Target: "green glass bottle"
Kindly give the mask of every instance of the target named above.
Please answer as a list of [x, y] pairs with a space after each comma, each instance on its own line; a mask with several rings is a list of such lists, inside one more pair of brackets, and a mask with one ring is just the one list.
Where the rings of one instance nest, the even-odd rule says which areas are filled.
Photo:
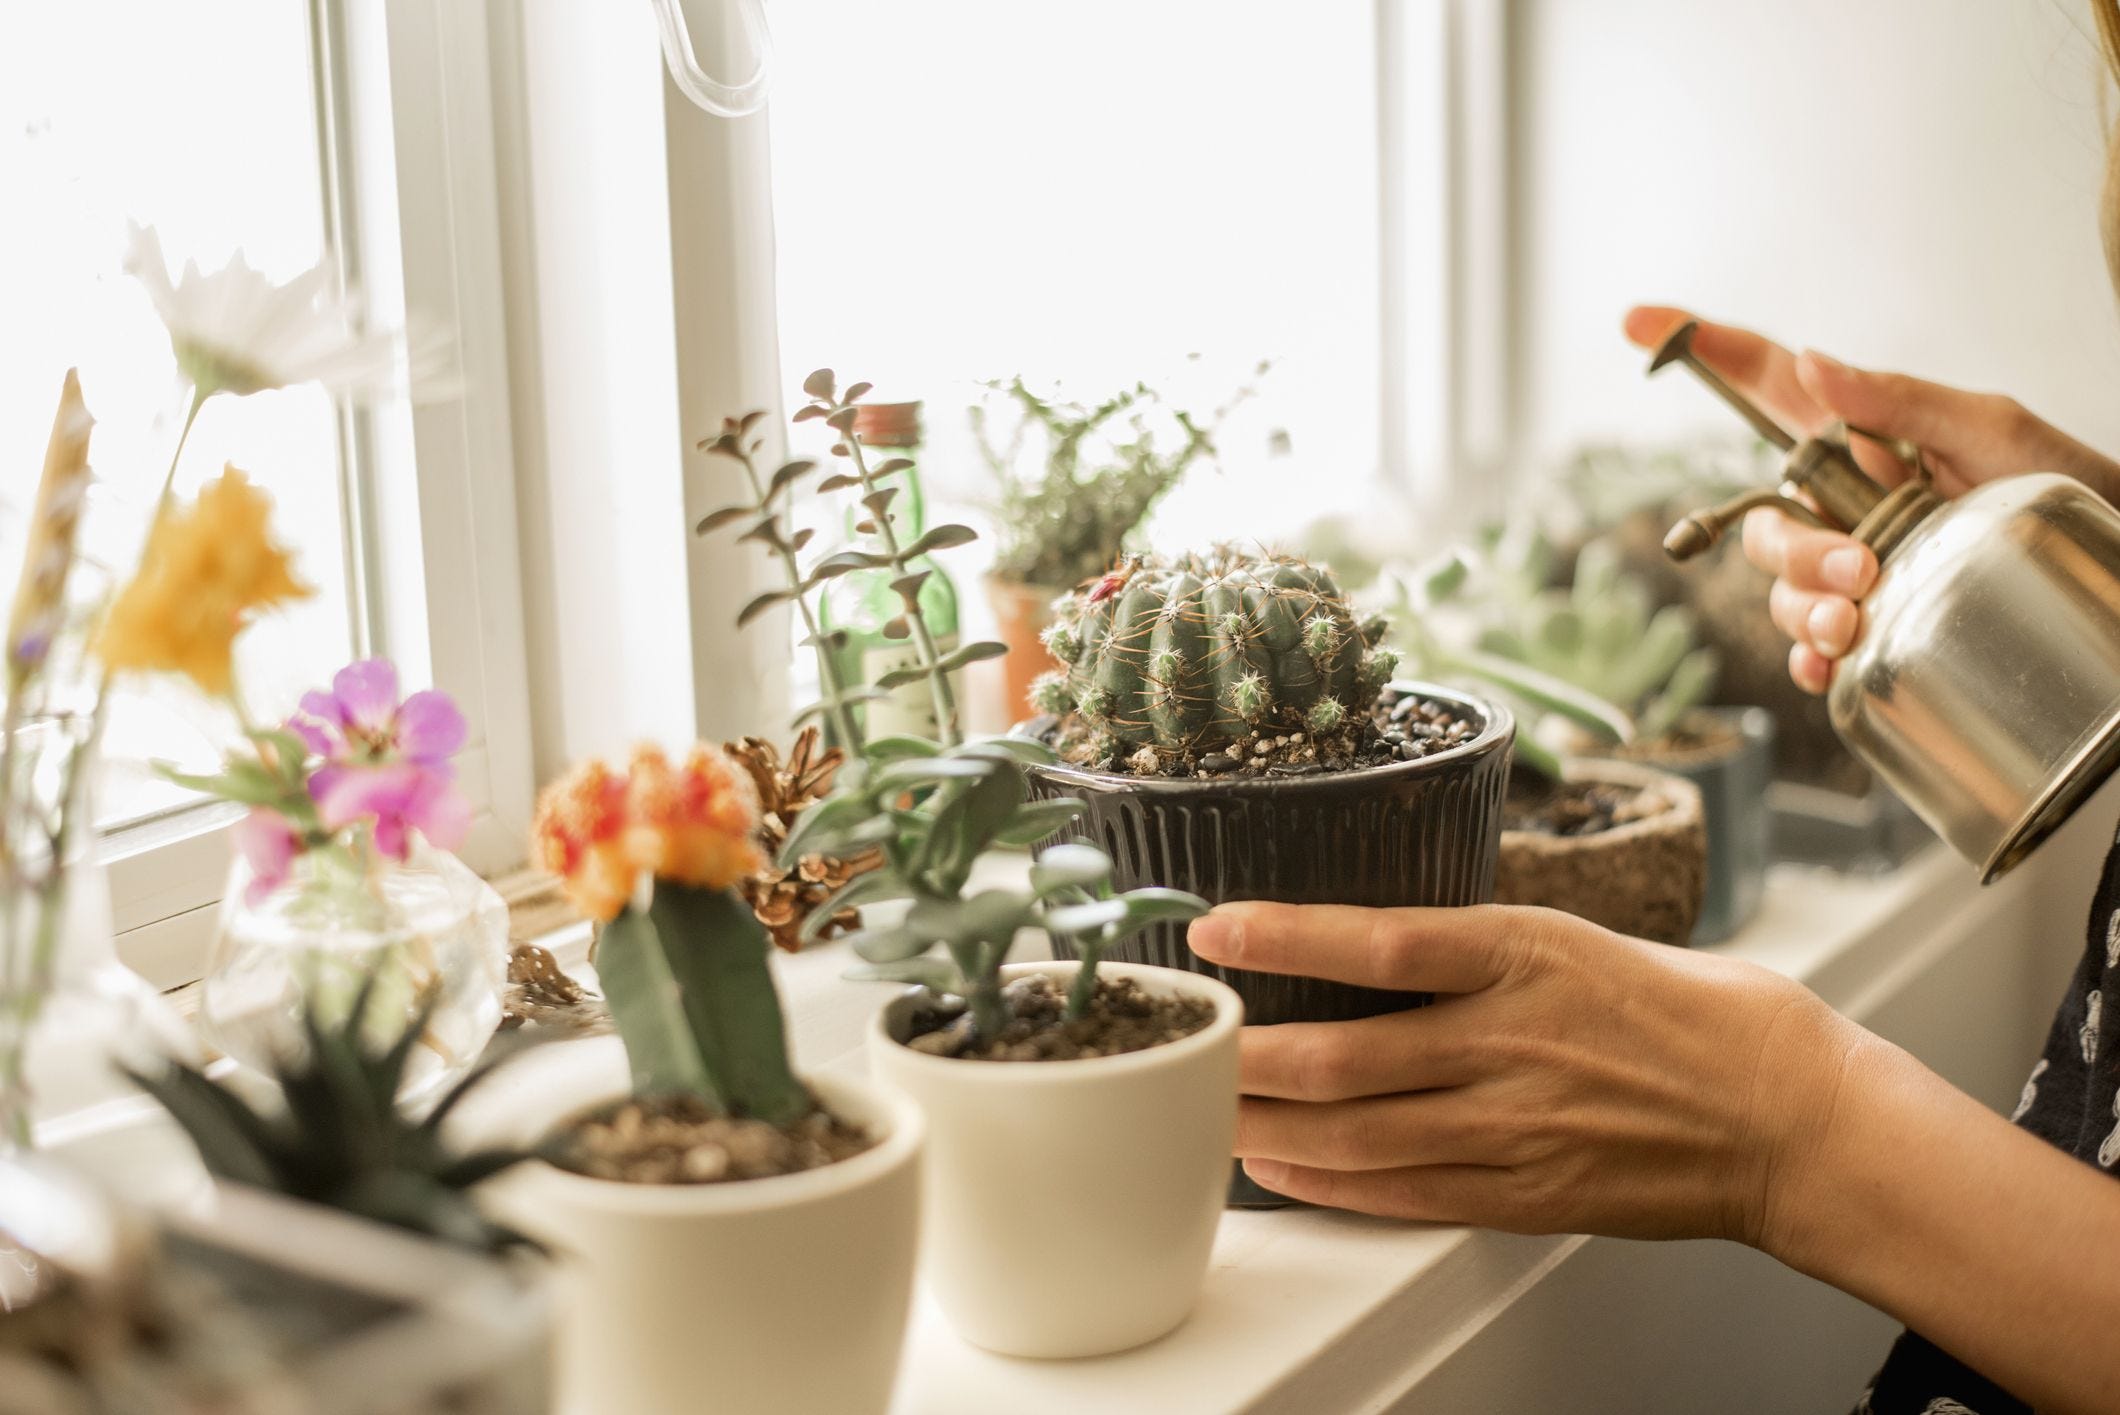
[[[829, 582], [821, 600], [820, 619], [824, 631], [845, 630], [848, 640], [833, 654], [843, 682], [867, 686], [894, 669], [917, 665], [919, 658], [914, 639], [888, 637], [883, 629], [902, 614], [904, 604], [892, 586], [893, 571], [856, 571]], [[903, 546], [924, 532], [924, 498], [919, 469], [922, 435], [921, 402], [860, 404], [854, 428], [870, 468], [900, 457], [915, 464], [884, 479], [883, 485], [897, 487], [898, 495], [890, 502], [891, 528]], [[903, 734], [936, 739], [940, 734], [931, 687], [925, 677], [890, 690], [890, 697], [860, 706], [863, 729], [870, 737]], [[919, 605], [941, 655], [949, 653], [959, 645], [958, 591], [945, 570], [926, 555], [913, 563], [916, 569], [930, 572], [919, 593]], [[847, 515], [850, 538], [857, 544], [875, 549], [877, 537], [855, 529], [867, 512], [858, 508]]]

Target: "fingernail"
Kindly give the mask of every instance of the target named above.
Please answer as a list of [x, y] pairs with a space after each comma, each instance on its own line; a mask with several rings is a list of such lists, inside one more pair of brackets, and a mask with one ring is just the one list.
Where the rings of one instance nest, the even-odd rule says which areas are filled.
[[1235, 919], [1209, 914], [1192, 921], [1188, 927], [1187, 942], [1195, 953], [1223, 961], [1234, 960], [1242, 949], [1242, 927]]
[[1823, 600], [1814, 606], [1807, 617], [1807, 628], [1814, 648], [1829, 656], [1838, 657], [1846, 652], [1853, 640], [1852, 606], [1840, 599]]
[[1243, 1161], [1244, 1172], [1253, 1180], [1269, 1188], [1285, 1180], [1290, 1167], [1286, 1162], [1260, 1158], [1248, 1158]]
[[1820, 565], [1822, 577], [1828, 587], [1851, 596], [1859, 595], [1868, 588], [1870, 576], [1870, 558], [1864, 549], [1857, 545], [1846, 545], [1828, 552], [1823, 558]]

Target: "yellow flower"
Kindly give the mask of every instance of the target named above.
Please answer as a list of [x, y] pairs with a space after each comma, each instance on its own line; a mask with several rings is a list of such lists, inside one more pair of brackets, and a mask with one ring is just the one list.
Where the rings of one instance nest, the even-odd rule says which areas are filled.
[[540, 794], [533, 831], [535, 863], [561, 877], [569, 899], [588, 916], [607, 923], [626, 906], [642, 873], [683, 885], [723, 890], [757, 869], [764, 859], [752, 839], [758, 824], [758, 807], [753, 783], [719, 749], [699, 743], [678, 768], [655, 746], [637, 747], [624, 776], [597, 760], [587, 761]]
[[314, 593], [294, 577], [290, 554], [271, 538], [271, 500], [231, 464], [218, 480], [203, 488], [191, 509], [170, 509], [155, 524], [138, 573], [117, 597], [97, 638], [96, 651], [109, 670], [164, 670], [184, 673], [210, 694], [221, 696], [231, 691], [233, 641], [257, 611]]

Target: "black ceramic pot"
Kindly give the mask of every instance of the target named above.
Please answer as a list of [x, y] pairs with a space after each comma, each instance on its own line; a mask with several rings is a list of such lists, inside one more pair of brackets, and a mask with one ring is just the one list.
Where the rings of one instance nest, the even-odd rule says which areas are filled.
[[[1465, 744], [1418, 760], [1307, 776], [1147, 778], [1097, 772], [1064, 765], [1030, 767], [1031, 793], [1039, 798], [1080, 797], [1090, 806], [1074, 827], [1044, 844], [1079, 838], [1103, 848], [1115, 862], [1115, 887], [1163, 886], [1191, 891], [1216, 904], [1241, 900], [1380, 906], [1458, 906], [1490, 901], [1514, 725], [1507, 710], [1465, 694], [1424, 684], [1398, 683], [1393, 687], [1447, 704], [1482, 724]], [[1426, 995], [1382, 991], [1315, 979], [1244, 972], [1204, 963], [1186, 947], [1184, 926], [1166, 923], [1116, 948], [1114, 958], [1204, 972], [1233, 986], [1244, 999], [1248, 1024], [1348, 1020], [1425, 1003]], [[1056, 956], [1075, 956], [1056, 938]]]

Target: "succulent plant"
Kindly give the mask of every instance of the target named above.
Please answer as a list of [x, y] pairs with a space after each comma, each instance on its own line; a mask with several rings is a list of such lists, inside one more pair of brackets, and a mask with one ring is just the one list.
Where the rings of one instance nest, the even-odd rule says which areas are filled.
[[190, 1136], [208, 1170], [217, 1176], [485, 1252], [530, 1245], [530, 1240], [483, 1217], [469, 1190], [532, 1155], [529, 1151], [498, 1147], [458, 1153], [442, 1140], [442, 1127], [459, 1102], [517, 1049], [498, 1051], [451, 1086], [422, 1118], [412, 1119], [399, 1109], [395, 1098], [433, 1009], [431, 997], [397, 1036], [378, 1049], [366, 1037], [372, 986], [364, 987], [346, 1018], [330, 1025], [312, 1008], [301, 1020], [304, 1047], [278, 1061], [271, 1073], [285, 1103], [282, 1113], [262, 1112], [232, 1088], [185, 1064], [172, 1063], [161, 1075], [129, 1073]]
[[[974, 435], [1002, 490], [994, 518], [1001, 532], [993, 570], [1001, 578], [1029, 585], [1067, 587], [1101, 574], [1115, 562], [1136, 529], [1197, 461], [1214, 455], [1213, 434], [1227, 414], [1254, 391], [1248, 384], [1203, 421], [1183, 410], [1171, 409], [1166, 420], [1151, 416], [1164, 400], [1146, 384], [1138, 383], [1095, 404], [1076, 403], [1033, 391], [1021, 376], [987, 385], [1016, 415], [1005, 437], [997, 443], [989, 407], [975, 404], [971, 413]], [[1023, 465], [1035, 450], [1042, 450], [1042, 468], [1028, 473]]]
[[[1148, 889], [1112, 895], [1109, 861], [1091, 847], [1078, 847], [1071, 867], [1035, 873], [1029, 887], [965, 893], [975, 865], [990, 852], [1036, 844], [1066, 827], [1085, 807], [1079, 800], [1029, 801], [1025, 765], [1054, 759], [1050, 748], [1022, 737], [965, 742], [957, 730], [946, 675], [966, 663], [1006, 651], [999, 644], [975, 644], [944, 654], [923, 618], [914, 559], [971, 540], [969, 528], [941, 525], [907, 545], [891, 531], [893, 489], [882, 484], [901, 464], [870, 465], [855, 426], [855, 406], [870, 385], [857, 382], [840, 391], [830, 370], [818, 370], [803, 383], [810, 400], [794, 420], [822, 420], [839, 438], [832, 450], [850, 469], [819, 481], [818, 491], [855, 491], [878, 549], [838, 552], [804, 570], [797, 557], [811, 534], [787, 529], [787, 498], [814, 468], [799, 461], [761, 478], [753, 461], [763, 442], [751, 435], [762, 413], [731, 419], [701, 447], [742, 464], [753, 494], [750, 502], [724, 508], [701, 521], [699, 532], [747, 521], [743, 537], [767, 544], [783, 567], [786, 587], [760, 595], [739, 619], [746, 624], [771, 603], [794, 602], [824, 667], [825, 700], [797, 718], [824, 713], [848, 752], [828, 798], [807, 803], [778, 843], [774, 864], [788, 870], [812, 855], [854, 860], [874, 851], [881, 862], [809, 907], [798, 936], [804, 944], [821, 939], [853, 907], [904, 900], [903, 918], [852, 935], [853, 950], [868, 962], [851, 976], [912, 981], [967, 999], [974, 1037], [990, 1036], [1009, 1020], [998, 972], [1019, 930], [1041, 928], [1073, 937], [1085, 951], [1073, 1006], [1077, 1016], [1095, 989], [1095, 957], [1130, 931], [1206, 912], [1206, 901], [1175, 890]], [[811, 597], [838, 573], [875, 568], [897, 569], [904, 612], [899, 628], [912, 645], [914, 664], [878, 681], [877, 690], [925, 678], [936, 697], [940, 741], [900, 734], [869, 739], [849, 707], [874, 691], [847, 687], [832, 676]], [[761, 943], [742, 947], [742, 973], [734, 970], [679, 978], [674, 964], [663, 969], [675, 988], [630, 988], [603, 976], [630, 1053], [644, 1023], [626, 1021], [621, 993], [658, 998], [675, 1065], [697, 1077], [675, 1009], [695, 1010], [702, 1021], [713, 1011], [729, 1036], [780, 1036], [781, 1021]], [[658, 949], [621, 942], [640, 956], [643, 974], [654, 969]], [[714, 925], [727, 942], [739, 925], [725, 918]], [[694, 1002], [699, 994], [719, 990], [726, 1002]], [[763, 1057], [777, 1048], [758, 1044], [752, 1054]]]
[[1262, 729], [1330, 734], [1361, 720], [1396, 665], [1396, 654], [1377, 645], [1384, 624], [1358, 617], [1328, 571], [1297, 558], [1222, 546], [1203, 555], [1138, 560], [1063, 600], [1045, 641], [1064, 667], [1039, 679], [1032, 700], [1042, 711], [1074, 715], [1120, 750], [1150, 747], [1161, 753], [1212, 752]]

